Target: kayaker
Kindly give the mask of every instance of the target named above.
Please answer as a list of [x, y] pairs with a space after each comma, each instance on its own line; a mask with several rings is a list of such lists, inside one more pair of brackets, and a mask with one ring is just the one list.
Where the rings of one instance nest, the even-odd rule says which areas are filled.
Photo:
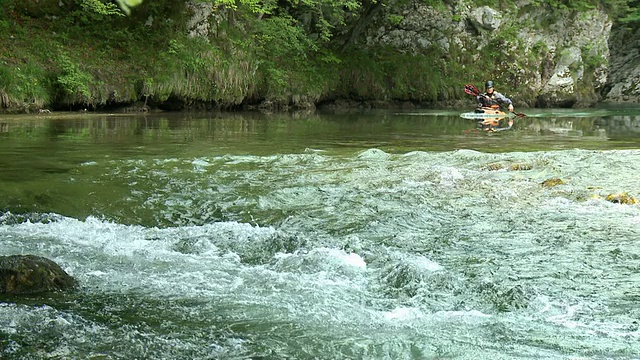
[[492, 105], [496, 105], [496, 108], [498, 105], [507, 104], [508, 106], [508, 111], [513, 113], [514, 109], [513, 104], [511, 100], [500, 93], [494, 90], [493, 81], [487, 81], [485, 84], [485, 93], [480, 94], [476, 97], [479, 105], [479, 107], [492, 107]]

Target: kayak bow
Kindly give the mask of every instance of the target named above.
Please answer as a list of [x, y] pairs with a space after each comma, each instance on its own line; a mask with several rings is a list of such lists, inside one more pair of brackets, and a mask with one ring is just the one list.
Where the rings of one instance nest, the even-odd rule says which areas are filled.
[[504, 118], [510, 115], [498, 109], [491, 108], [487, 107], [477, 108], [474, 112], [469, 112], [463, 113], [459, 116], [466, 119], [477, 119], [498, 118]]

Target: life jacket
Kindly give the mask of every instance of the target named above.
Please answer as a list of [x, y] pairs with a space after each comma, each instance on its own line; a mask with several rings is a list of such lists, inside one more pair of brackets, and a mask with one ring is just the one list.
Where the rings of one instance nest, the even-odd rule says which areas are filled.
[[484, 93], [481, 98], [479, 106], [484, 107], [489, 107], [493, 109], [497, 109], [501, 107], [495, 99], [495, 95], [493, 94], [489, 95], [485, 93]]
[[495, 108], [496, 106], [505, 105], [512, 105], [512, 101], [499, 92], [493, 91], [490, 95], [486, 92], [478, 96], [478, 101], [481, 106], [487, 107], [491, 107]]
[[496, 100], [495, 99], [495, 91], [490, 95], [485, 92], [486, 93], [482, 94], [484, 96], [485, 106], [495, 108], [499, 107]]

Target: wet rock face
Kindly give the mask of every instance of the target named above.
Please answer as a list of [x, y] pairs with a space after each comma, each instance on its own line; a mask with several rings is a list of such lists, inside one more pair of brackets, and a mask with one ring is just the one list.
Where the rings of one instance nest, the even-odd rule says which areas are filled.
[[77, 285], [77, 281], [63, 270], [59, 265], [52, 261], [42, 257], [31, 255], [14, 255], [10, 256], [0, 256], [0, 294], [32, 294], [44, 292], [66, 290], [72, 289]]
[[[364, 32], [361, 40], [369, 47], [391, 47], [403, 53], [425, 53], [442, 52], [442, 63], [433, 63], [434, 68], [448, 69], [448, 62], [458, 62], [464, 66], [469, 59], [485, 64], [491, 59], [487, 54], [495, 54], [492, 72], [501, 89], [509, 94], [514, 88], [530, 95], [515, 96], [516, 106], [522, 105], [544, 107], [589, 107], [599, 101], [609, 75], [609, 59], [610, 55], [609, 38], [613, 22], [607, 12], [601, 8], [579, 11], [579, 17], [574, 9], [559, 9], [538, 5], [539, 1], [519, 0], [516, 7], [502, 7], [496, 2], [491, 6], [477, 6], [468, 1], [460, 0], [450, 0], [439, 6], [433, 6], [431, 1], [405, 1], [382, 8]], [[640, 59], [637, 41], [624, 46], [634, 59]], [[639, 82], [630, 81], [626, 87], [625, 93]], [[636, 70], [634, 80], [640, 78], [640, 70]], [[636, 60], [632, 69], [640, 69]], [[477, 70], [471, 69], [466, 75], [472, 75]], [[622, 89], [613, 92], [621, 95]], [[621, 60], [619, 66], [627, 63]]]
[[631, 103], [640, 103], [640, 30], [636, 29], [630, 29], [622, 25], [616, 27], [612, 33], [609, 45], [611, 49], [611, 57], [610, 61], [611, 75], [608, 80], [604, 93], [604, 97], [606, 102]]

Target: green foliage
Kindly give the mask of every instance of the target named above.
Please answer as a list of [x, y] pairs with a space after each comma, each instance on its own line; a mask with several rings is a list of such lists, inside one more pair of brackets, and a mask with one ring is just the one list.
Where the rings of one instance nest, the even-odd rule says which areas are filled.
[[235, 10], [242, 8], [247, 10], [253, 13], [266, 14], [271, 14], [277, 7], [277, 1], [271, 0], [264, 1], [256, 0], [199, 0], [202, 2], [209, 2], [216, 6], [221, 6], [229, 8]]
[[618, 21], [624, 24], [636, 25], [640, 24], [640, 1], [628, 1], [620, 0], [615, 3], [625, 3], [618, 6], [611, 11], [616, 14], [620, 14]]
[[446, 2], [448, 1], [436, 0], [421, 0], [421, 2], [427, 5], [437, 9], [444, 9], [446, 6]]
[[533, 0], [530, 5], [535, 6], [545, 6], [551, 8], [560, 10], [585, 11], [600, 8], [604, 9], [610, 14], [612, 18], [624, 17], [628, 14], [637, 11], [633, 8], [638, 4], [633, 4], [638, 2], [634, 0], [554, 0]]
[[618, 19], [619, 22], [629, 24], [636, 24], [640, 23], [640, 11], [637, 12], [631, 13], [630, 13], [624, 17]]
[[594, 44], [586, 44], [581, 50], [582, 55], [583, 63], [587, 72], [592, 71], [602, 65], [606, 65], [606, 60], [601, 56], [600, 56], [598, 51], [596, 51]]
[[394, 26], [396, 26], [400, 24], [404, 18], [404, 17], [400, 15], [390, 14], [388, 17], [389, 23]]
[[327, 42], [331, 40], [335, 34], [336, 29], [346, 24], [346, 20], [354, 15], [357, 10], [361, 8], [362, 0], [303, 0], [294, 2], [288, 2], [286, 7], [276, 7], [272, 13], [275, 16], [285, 18], [290, 17], [294, 19], [298, 22], [298, 26], [304, 29], [307, 37], [311, 39], [317, 39], [321, 42]]
[[[62, 9], [55, 0], [41, 14], [55, 10], [66, 15], [39, 19], [18, 0], [0, 0], [0, 32], [12, 34], [15, 40], [2, 42], [0, 57], [0, 99], [6, 103], [33, 102], [43, 103], [52, 98], [60, 102], [101, 104], [107, 101], [132, 101], [142, 97], [162, 101], [171, 97], [186, 101], [215, 102], [224, 108], [257, 99], [287, 100], [304, 94], [313, 99], [336, 96], [359, 99], [439, 100], [456, 98], [461, 91], [459, 76], [473, 76], [478, 79], [494, 78], [506, 93], [515, 88], [522, 70], [539, 65], [540, 54], [550, 53], [544, 42], [535, 44], [527, 56], [511, 55], [523, 52], [515, 28], [502, 28], [483, 53], [463, 70], [462, 65], [473, 60], [466, 54], [456, 54], [455, 45], [445, 54], [432, 49], [420, 55], [408, 55], [385, 49], [364, 49], [341, 54], [335, 40], [344, 40], [351, 26], [370, 9], [372, 2], [390, 9], [398, 4], [387, 0], [302, 0], [298, 1], [254, 0], [198, 0], [214, 4], [213, 34], [207, 39], [187, 38], [184, 23], [189, 14], [183, 1], [161, 0], [80, 0], [69, 2]], [[600, 7], [624, 17], [622, 21], [640, 21], [639, 1], [619, 0], [533, 0], [532, 6], [543, 6], [554, 11], [556, 18], [570, 13]], [[475, 0], [468, 3], [471, 7], [487, 5], [508, 13], [517, 11], [516, 0]], [[398, 0], [405, 5], [427, 4], [439, 10], [451, 5], [452, 0]], [[392, 11], [383, 11], [391, 25], [399, 25], [404, 17]], [[602, 62], [598, 57], [586, 55], [583, 59], [586, 68], [595, 68]], [[14, 55], [14, 44], [33, 49]], [[493, 64], [490, 70], [478, 67], [477, 63]], [[463, 20], [460, 14], [453, 16], [453, 22]]]
[[115, 0], [117, 1], [119, 5], [126, 14], [130, 14], [132, 8], [137, 6], [141, 4], [143, 0]]
[[612, 19], [624, 18], [635, 13], [639, 13], [637, 7], [639, 2], [635, 0], [610, 0], [604, 1], [605, 0], [598, 2], [601, 7], [609, 14]]
[[374, 99], [378, 97], [384, 97], [386, 92], [384, 85], [384, 70], [380, 63], [377, 62], [375, 57], [362, 51], [352, 50], [345, 54], [342, 60], [340, 70], [340, 77], [341, 81], [336, 88], [334, 96], [363, 100]]
[[549, 49], [547, 44], [545, 41], [539, 40], [532, 46], [531, 52], [535, 54], [544, 53], [548, 53], [549, 51]]
[[216, 102], [216, 106], [224, 108], [238, 105], [249, 95], [256, 80], [255, 64], [250, 60], [250, 55], [237, 48], [234, 57], [227, 57], [215, 46], [200, 38], [189, 38], [185, 36], [170, 40], [166, 50], [161, 52], [151, 74], [143, 77], [140, 82], [141, 87], [139, 91], [143, 97], [149, 96], [158, 101], [164, 101], [171, 97], [185, 101]]
[[9, 19], [7, 18], [7, 14], [9, 5], [5, 3], [8, 1], [6, 0], [0, 0], [0, 32], [4, 32], [9, 29], [10, 25]]
[[92, 12], [104, 16], [110, 16], [114, 15], [123, 16], [125, 15], [119, 10], [118, 6], [110, 2], [109, 3], [105, 3], [99, 0], [82, 0], [80, 5], [84, 11]]
[[45, 103], [49, 102], [49, 90], [43, 80], [46, 76], [42, 68], [34, 63], [28, 63], [18, 66], [10, 67], [0, 66], [0, 106], [5, 107], [16, 107], [25, 105], [32, 105], [39, 108], [43, 107]]
[[263, 58], [282, 64], [294, 65], [306, 60], [308, 54], [318, 50], [318, 46], [310, 39], [306, 35], [301, 27], [297, 26], [296, 22], [291, 16], [283, 16], [270, 18], [260, 22], [254, 35], [254, 39], [257, 46], [256, 52], [263, 56]]
[[213, 63], [206, 65], [213, 58], [206, 43], [200, 40], [183, 37], [179, 37], [170, 40], [165, 51], [160, 53], [158, 61], [154, 67], [155, 73], [152, 79], [146, 79], [144, 83], [154, 85], [150, 87], [146, 87], [144, 92], [149, 94], [158, 100], [163, 101], [172, 95], [183, 97], [190, 97], [194, 99], [205, 99], [215, 95], [215, 86], [211, 80], [212, 76], [211, 72], [215, 68]]
[[385, 71], [390, 94], [392, 98], [400, 100], [410, 100], [433, 101], [438, 99], [443, 92], [447, 79], [442, 70], [445, 68], [445, 64], [435, 56], [426, 55], [417, 55], [399, 54], [395, 56], [388, 57], [385, 67]]
[[361, 100], [414, 100], [430, 102], [431, 101], [456, 99], [462, 84], [454, 74], [458, 70], [451, 68], [441, 52], [435, 50], [424, 54], [400, 54], [392, 49], [381, 49], [376, 51], [353, 50], [343, 56], [340, 70], [340, 83], [335, 92], [335, 96]]
[[93, 81], [93, 77], [88, 73], [82, 70], [79, 65], [74, 62], [66, 55], [60, 55], [57, 60], [57, 63], [60, 68], [60, 72], [56, 78], [56, 83], [67, 103], [87, 104], [92, 103], [92, 95], [90, 90], [90, 86]]
[[[117, 5], [110, 3], [104, 3], [99, 0], [83, 0], [72, 7], [68, 17], [63, 18], [63, 21], [67, 23], [67, 31], [64, 33], [81, 30], [90, 30], [91, 33], [98, 29], [102, 30], [102, 28], [109, 25], [110, 18], [114, 17], [123, 17], [124, 15]], [[85, 27], [85, 29], [79, 29], [78, 25]]]
[[270, 18], [260, 22], [254, 36], [254, 52], [257, 58], [261, 59], [259, 63], [259, 70], [265, 76], [264, 80], [270, 94], [282, 94], [287, 92], [290, 82], [290, 74], [295, 71], [307, 67], [306, 63], [309, 55], [318, 51], [318, 46], [307, 37], [303, 29], [297, 26], [295, 20], [288, 16]]

